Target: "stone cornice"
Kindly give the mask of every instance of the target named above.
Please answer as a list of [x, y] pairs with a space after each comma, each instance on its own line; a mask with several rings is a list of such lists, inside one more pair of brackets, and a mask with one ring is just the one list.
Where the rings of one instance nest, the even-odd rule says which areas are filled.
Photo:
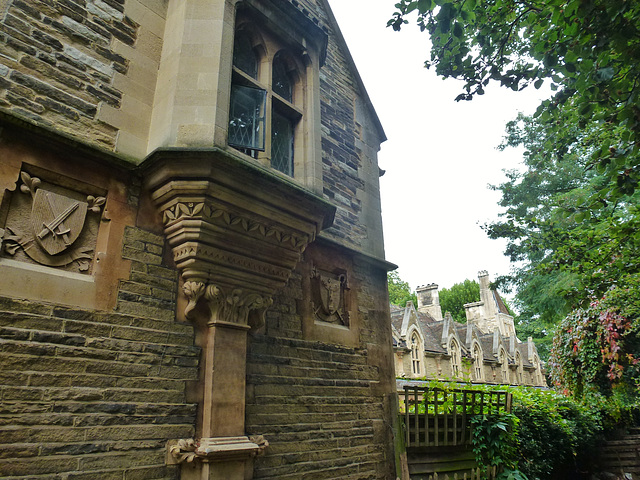
[[387, 271], [397, 270], [398, 266], [382, 258], [376, 257], [356, 249], [338, 241], [321, 233], [316, 240], [319, 244], [323, 244], [332, 246], [336, 246], [349, 252], [353, 256], [354, 260], [371, 265], [377, 268]]
[[137, 174], [138, 164], [142, 160], [108, 150], [98, 145], [86, 142], [49, 126], [38, 123], [32, 119], [23, 116], [11, 110], [0, 107], [0, 126], [10, 128], [22, 135], [30, 133], [28, 137], [30, 142], [42, 142], [49, 149], [53, 149], [61, 152], [68, 156], [71, 151], [74, 156], [85, 155], [84, 160], [97, 160], [119, 171], [129, 174]]

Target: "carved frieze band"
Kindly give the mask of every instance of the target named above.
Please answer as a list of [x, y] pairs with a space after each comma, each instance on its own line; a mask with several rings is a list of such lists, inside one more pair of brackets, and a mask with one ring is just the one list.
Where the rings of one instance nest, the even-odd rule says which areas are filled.
[[172, 464], [191, 463], [197, 460], [205, 462], [221, 461], [238, 458], [248, 458], [262, 455], [269, 446], [269, 442], [261, 435], [249, 437], [233, 437], [203, 438], [199, 440], [192, 439], [181, 439], [169, 446], [169, 453]]
[[238, 215], [232, 214], [225, 210], [218, 208], [211, 207], [205, 203], [194, 203], [187, 202], [183, 203], [178, 203], [168, 208], [163, 211], [163, 224], [166, 226], [173, 222], [182, 218], [203, 218], [213, 223], [217, 222], [228, 227], [234, 227], [245, 232], [261, 236], [265, 238], [273, 238], [279, 243], [286, 245], [298, 251], [302, 252], [311, 239], [308, 235], [296, 235], [286, 232], [279, 228], [261, 223]]
[[237, 288], [229, 291], [212, 284], [206, 285], [202, 282], [186, 281], [183, 287], [183, 291], [188, 300], [188, 304], [185, 310], [185, 316], [189, 317], [197, 302], [202, 298], [206, 301], [210, 311], [210, 323], [222, 322], [245, 326], [249, 324], [249, 314], [254, 311], [262, 315], [273, 302], [272, 298], [256, 293]]
[[201, 244], [196, 247], [195, 245], [189, 245], [173, 248], [174, 260], [178, 265], [183, 259], [190, 259], [194, 257], [227, 266], [240, 267], [254, 272], [279, 278], [283, 281], [288, 280], [290, 273], [290, 269], [284, 267], [280, 268], [274, 265], [256, 260], [242, 255], [234, 254], [230, 252], [222, 251], [216, 248], [210, 248]]

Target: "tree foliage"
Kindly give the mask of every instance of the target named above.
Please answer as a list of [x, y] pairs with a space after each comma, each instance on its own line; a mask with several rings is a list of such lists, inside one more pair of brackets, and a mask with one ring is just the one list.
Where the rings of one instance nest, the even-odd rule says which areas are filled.
[[464, 304], [476, 302], [480, 301], [480, 288], [478, 282], [467, 279], [463, 282], [454, 284], [450, 289], [444, 288], [439, 291], [439, 302], [443, 312], [450, 312], [454, 320], [461, 323], [466, 323], [466, 316]]
[[[607, 137], [593, 147], [587, 160], [588, 166], [597, 168], [608, 180], [596, 194], [584, 200], [580, 207], [587, 211], [604, 206], [622, 195], [631, 194], [637, 188], [640, 171], [638, 144], [640, 137], [640, 109], [637, 104], [640, 87], [640, 2], [625, 0], [400, 0], [389, 24], [398, 31], [414, 13], [420, 29], [429, 33], [431, 40], [431, 57], [426, 63], [427, 67], [434, 66], [439, 75], [464, 81], [463, 91], [455, 100], [470, 100], [476, 95], [483, 95], [487, 85], [494, 82], [516, 91], [529, 87], [540, 88], [546, 81], [555, 93], [549, 100], [544, 101], [536, 113], [543, 125], [556, 132], [565, 128], [575, 132], [594, 129], [608, 131]], [[579, 133], [573, 142], [579, 144], [581, 140]], [[547, 152], [553, 152], [553, 145], [548, 145]]]
[[409, 300], [417, 307], [417, 298], [415, 292], [411, 290], [410, 285], [399, 277], [397, 270], [395, 270], [387, 273], [388, 284], [389, 300], [391, 304], [404, 308]]
[[[505, 213], [499, 221], [487, 226], [489, 237], [508, 239], [507, 255], [519, 265], [508, 280], [516, 287], [516, 301], [520, 316], [520, 327], [544, 336], [562, 319], [554, 348], [555, 376], [575, 391], [594, 388], [602, 392], [621, 380], [619, 366], [625, 372], [634, 370], [617, 360], [639, 358], [636, 344], [629, 340], [639, 317], [637, 301], [620, 293], [640, 284], [640, 204], [637, 190], [640, 173], [639, 143], [640, 137], [640, 2], [625, 0], [400, 0], [389, 24], [398, 31], [414, 14], [421, 29], [428, 32], [432, 40], [431, 57], [425, 64], [442, 76], [463, 80], [463, 90], [456, 100], [470, 100], [492, 82], [517, 91], [532, 86], [537, 89], [547, 82], [554, 94], [540, 105], [533, 118], [521, 117], [508, 125], [505, 146], [525, 146], [525, 170], [507, 172], [507, 182], [493, 188], [500, 189]], [[614, 335], [620, 335], [620, 342], [612, 343]]]

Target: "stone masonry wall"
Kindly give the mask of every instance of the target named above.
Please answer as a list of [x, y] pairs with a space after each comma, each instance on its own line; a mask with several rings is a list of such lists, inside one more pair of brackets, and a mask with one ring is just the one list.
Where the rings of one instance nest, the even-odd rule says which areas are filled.
[[367, 235], [367, 228], [360, 220], [363, 207], [358, 192], [364, 189], [364, 182], [362, 176], [362, 152], [356, 145], [359, 131], [355, 121], [355, 86], [340, 46], [336, 41], [335, 36], [330, 36], [326, 64], [320, 71], [321, 85], [321, 97], [323, 169], [323, 194], [338, 207], [334, 223], [327, 233], [332, 236], [357, 247], [362, 246]]
[[154, 0], [23, 0], [6, 0], [0, 3], [0, 106], [44, 125], [50, 125], [61, 131], [108, 149], [121, 151], [130, 155], [145, 155], [150, 115], [161, 48], [161, 36], [164, 29], [163, 8]]
[[[149, 299], [161, 297], [164, 292], [175, 292], [175, 273], [162, 266], [162, 238], [137, 229], [127, 229], [123, 254], [133, 261], [131, 280], [122, 284], [118, 312], [97, 312], [0, 297], [0, 417], [0, 477], [13, 479], [116, 480], [153, 479], [178, 479], [178, 468], [165, 466], [166, 440], [193, 436], [196, 407], [185, 400], [185, 382], [196, 379], [200, 349], [193, 346], [192, 326], [174, 321], [174, 301], [155, 303]], [[132, 295], [138, 295], [135, 310], [131, 308]]]
[[385, 273], [360, 264], [354, 269], [360, 311], [354, 313], [361, 317], [360, 346], [354, 348], [305, 339], [299, 309], [303, 299], [300, 274], [294, 273], [286, 288], [280, 292], [268, 314], [265, 334], [250, 334], [247, 363], [247, 434], [263, 434], [270, 444], [266, 454], [256, 460], [255, 479], [350, 479], [392, 479], [393, 458], [391, 428], [384, 420], [391, 418], [388, 393], [393, 388], [386, 384], [393, 379], [390, 355], [390, 330], [384, 312]]
[[[327, 13], [324, 9], [324, 2], [317, 0], [289, 0], [292, 4], [329, 33], [326, 62], [320, 70], [321, 112], [322, 126], [323, 195], [336, 206], [337, 210], [333, 226], [322, 233], [354, 248], [367, 248], [372, 246], [366, 241], [382, 243], [382, 237], [371, 239], [381, 232], [370, 232], [365, 220], [365, 209], [373, 209], [379, 217], [380, 205], [365, 205], [363, 201], [365, 188], [364, 153], [361, 148], [362, 140], [362, 128], [356, 121], [356, 100], [359, 95], [359, 89], [348, 61], [345, 57], [344, 47], [338, 40], [337, 34], [332, 30]], [[378, 250], [370, 253], [378, 254]]]

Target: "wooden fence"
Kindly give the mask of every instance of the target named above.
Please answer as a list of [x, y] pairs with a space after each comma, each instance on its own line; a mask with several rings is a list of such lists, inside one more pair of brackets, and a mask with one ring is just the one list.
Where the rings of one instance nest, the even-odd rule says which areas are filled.
[[425, 386], [406, 385], [400, 395], [400, 408], [404, 421], [406, 447], [429, 447], [470, 445], [470, 417], [474, 415], [487, 414], [510, 413], [511, 409], [511, 393], [504, 391], [496, 391], [486, 392], [460, 389], [446, 390], [436, 388], [432, 389]]
[[491, 472], [487, 477], [487, 474], [482, 472], [478, 469], [473, 469], [470, 474], [465, 473], [460, 475], [456, 473], [451, 476], [449, 474], [439, 475], [436, 473], [428, 476], [428, 480], [487, 480], [488, 477], [490, 480], [495, 478], [495, 472]]

